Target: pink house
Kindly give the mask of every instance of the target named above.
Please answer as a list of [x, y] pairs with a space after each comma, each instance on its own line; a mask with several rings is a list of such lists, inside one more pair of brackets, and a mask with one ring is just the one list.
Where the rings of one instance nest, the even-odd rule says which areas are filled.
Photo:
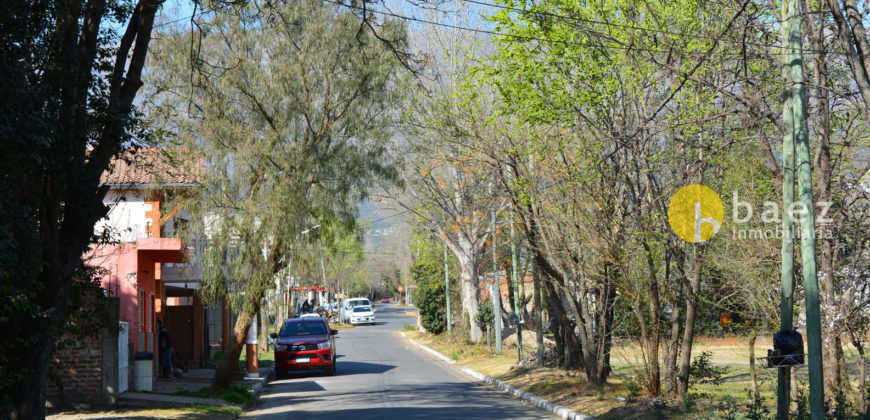
[[[103, 174], [101, 181], [110, 188], [103, 202], [110, 208], [108, 215], [95, 226], [95, 233], [108, 232], [113, 243], [94, 246], [89, 263], [105, 270], [102, 286], [109, 296], [120, 297], [120, 320], [127, 323], [129, 338], [134, 352], [149, 351], [156, 353], [157, 320], [163, 318], [167, 295], [161, 272], [164, 264], [183, 262], [185, 249], [180, 238], [174, 237], [175, 225], [185, 222], [188, 213], [180, 205], [167, 202], [166, 197], [184, 193], [200, 186], [199, 179], [202, 172], [202, 162], [194, 158], [187, 162], [179, 162], [162, 149], [141, 149], [113, 161], [111, 170]], [[169, 206], [168, 212], [162, 211]]]

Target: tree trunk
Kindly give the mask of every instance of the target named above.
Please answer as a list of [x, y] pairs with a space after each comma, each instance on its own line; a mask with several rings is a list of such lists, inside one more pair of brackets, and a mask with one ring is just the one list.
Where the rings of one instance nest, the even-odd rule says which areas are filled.
[[475, 317], [477, 313], [479, 304], [479, 284], [477, 278], [477, 259], [472, 255], [456, 255], [460, 266], [460, 289], [463, 312], [466, 316], [469, 326], [470, 340], [476, 343], [480, 342], [483, 337], [483, 333], [480, 327], [476, 324]]
[[694, 271], [691, 279], [690, 288], [686, 300], [686, 317], [680, 359], [680, 367], [679, 371], [680, 375], [678, 385], [678, 397], [682, 399], [688, 391], [689, 385], [689, 377], [691, 362], [692, 349], [694, 334], [694, 328], [696, 320], [697, 299], [700, 288], [700, 278], [702, 258], [701, 253], [698, 248], [700, 245], [694, 244]]
[[647, 344], [650, 367], [650, 379], [651, 390], [658, 396], [661, 392], [661, 388], [659, 358], [659, 348], [661, 332], [661, 322], [660, 318], [661, 304], [658, 285], [658, 278], [656, 274], [656, 267], [649, 244], [645, 242], [643, 244], [646, 256], [648, 269], [647, 294], [647, 304], [649, 315], [651, 330], [648, 339], [650, 340]]
[[268, 347], [268, 337], [269, 331], [268, 322], [268, 316], [266, 308], [268, 308], [268, 305], [264, 305], [267, 307], [261, 309], [257, 317], [260, 324], [258, 330], [259, 330], [258, 347], [260, 352], [267, 351]]
[[[45, 418], [45, 390], [50, 362], [57, 336], [55, 326], [59, 325], [61, 316], [50, 316], [38, 328], [47, 333], [39, 337], [39, 342], [32, 347], [21, 346], [23, 351], [27, 351], [19, 360], [30, 366], [31, 376], [18, 387], [12, 389], [11, 399], [14, 404], [12, 418], [27, 419], [40, 419]], [[61, 307], [65, 307], [65, 303], [59, 303]], [[64, 289], [63, 296], [65, 301], [66, 293]]]
[[797, 368], [793, 366], [788, 368], [783, 369], [790, 369], [789, 380], [789, 386], [791, 402], [790, 407], [790, 412], [794, 413], [798, 412], [799, 403], [798, 382], [796, 374], [797, 372]]
[[677, 361], [679, 356], [680, 334], [680, 307], [677, 299], [673, 299], [671, 318], [671, 331], [670, 338], [667, 345], [667, 353], [665, 356], [665, 375], [666, 393], [671, 394], [675, 393], [677, 389]]
[[[838, 36], [843, 47], [846, 51], [845, 58], [849, 66], [856, 84], [864, 102], [865, 107], [863, 111], [866, 115], [870, 106], [870, 74], [868, 71], [866, 60], [862, 60], [861, 57], [868, 57], [869, 52], [866, 38], [856, 38], [857, 35], [856, 30], [865, 36], [866, 34], [862, 24], [860, 18], [857, 19], [857, 27], [851, 28], [839, 4], [839, 0], [826, 0], [837, 27]], [[854, 7], [854, 1], [844, 1], [847, 8], [850, 8], [850, 2]], [[856, 8], [851, 10], [858, 12]]]
[[[833, 401], [833, 396], [843, 384], [838, 363], [838, 352], [842, 351], [838, 327], [834, 322], [838, 311], [834, 285], [834, 248], [833, 239], [822, 234], [819, 238], [821, 252], [819, 264], [822, 307], [826, 309], [821, 312], [823, 331], [823, 351], [825, 375], [828, 379], [826, 396]], [[829, 203], [831, 196], [830, 188], [832, 179], [832, 170], [830, 144], [831, 128], [831, 117], [826, 56], [823, 52], [814, 55], [813, 68], [815, 101], [816, 112], [818, 118], [815, 131], [819, 140], [818, 147], [813, 163], [813, 169], [816, 177], [817, 201]], [[807, 29], [808, 38], [812, 48], [818, 51], [824, 51], [823, 39], [826, 25], [817, 25], [807, 14], [802, 19]], [[815, 228], [820, 229], [830, 228], [818, 217]], [[804, 7], [809, 10], [808, 6], [804, 0]]]
[[613, 286], [615, 282], [612, 278], [614, 272], [608, 268], [610, 267], [605, 265], [604, 282], [601, 286], [600, 297], [600, 303], [605, 307], [600, 311], [600, 318], [598, 324], [596, 340], [597, 344], [597, 379], [596, 383], [604, 384], [612, 371], [611, 362], [611, 351], [613, 335], [612, 333], [615, 304], [615, 290]]
[[756, 373], [755, 360], [755, 347], [757, 336], [758, 335], [754, 334], [750, 337], [749, 344], [749, 360], [751, 383], [753, 396], [755, 399], [759, 399], [757, 377]]
[[230, 386], [237, 370], [241, 353], [244, 348], [248, 332], [253, 320], [254, 314], [256, 314], [259, 308], [259, 296], [255, 293], [249, 293], [246, 297], [241, 310], [236, 320], [229, 342], [224, 345], [223, 356], [216, 367], [215, 374], [212, 383], [212, 389], [223, 389]]
[[[121, 146], [121, 142], [129, 117], [127, 113], [141, 84], [141, 72], [146, 57], [157, 3], [137, 3], [118, 48], [114, 65], [115, 71], [110, 81], [108, 98], [92, 98], [89, 92], [92, 74], [97, 62], [99, 30], [106, 9], [104, 1], [90, 1], [83, 7], [82, 2], [68, 2], [45, 37], [57, 38], [57, 53], [47, 58], [47, 73], [44, 81], [53, 82], [45, 87], [59, 91], [56, 98], [60, 105], [57, 139], [43, 139], [44, 143], [55, 142], [54, 148], [59, 158], [36, 164], [43, 172], [37, 173], [31, 185], [41, 192], [40, 200], [10, 204], [36, 210], [38, 221], [32, 226], [39, 237], [29, 238], [34, 242], [12, 241], [20, 259], [29, 258], [41, 259], [36, 276], [17, 280], [34, 295], [34, 307], [29, 308], [36, 317], [25, 331], [4, 339], [21, 341], [20, 353], [7, 356], [28, 371], [26, 375], [9, 386], [8, 402], [13, 410], [12, 419], [45, 419], [45, 393], [50, 359], [53, 354], [60, 326], [65, 318], [69, 287], [75, 270], [89, 246], [95, 224], [108, 210], [102, 203], [107, 189], [99, 186], [99, 178]], [[107, 122], [89, 121], [88, 104], [91, 99], [97, 100], [108, 99], [110, 114]], [[89, 139], [93, 141], [90, 152], [86, 152]], [[45, 113], [54, 113], [47, 104]], [[44, 171], [57, 165], [62, 168]]]

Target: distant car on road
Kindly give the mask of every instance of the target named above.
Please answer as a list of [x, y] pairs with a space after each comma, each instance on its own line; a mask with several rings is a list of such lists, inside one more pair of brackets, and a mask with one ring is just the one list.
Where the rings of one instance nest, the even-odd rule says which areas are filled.
[[355, 306], [350, 315], [350, 322], [352, 325], [363, 324], [365, 323], [374, 325], [376, 323], [375, 319], [374, 310], [369, 306]]
[[325, 320], [318, 316], [308, 316], [286, 320], [279, 333], [270, 334], [271, 338], [276, 341], [274, 349], [275, 369], [276, 377], [280, 379], [286, 376], [287, 372], [291, 370], [324, 369], [327, 375], [333, 376], [336, 370], [335, 353], [335, 336], [339, 331], [330, 328]]
[[382, 297], [381, 299], [381, 303], [388, 303], [390, 302], [390, 298], [388, 297]]
[[341, 312], [341, 316], [342, 322], [350, 322], [351, 313], [353, 312], [353, 308], [357, 306], [366, 306], [371, 307], [372, 305], [368, 298], [352, 298], [350, 299], [346, 299], [342, 301]]

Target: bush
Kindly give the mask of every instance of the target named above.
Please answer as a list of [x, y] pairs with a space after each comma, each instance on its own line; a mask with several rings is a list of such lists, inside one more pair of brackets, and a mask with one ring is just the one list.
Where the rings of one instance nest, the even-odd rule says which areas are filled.
[[415, 303], [419, 311], [421, 324], [426, 330], [434, 334], [438, 334], [444, 331], [446, 327], [445, 294], [445, 289], [443, 283], [418, 283], [414, 297]]
[[489, 300], [485, 300], [479, 304], [478, 310], [475, 316], [475, 321], [480, 328], [485, 329], [488, 324], [489, 326], [493, 325], [494, 320], [493, 303]]
[[430, 332], [436, 334], [443, 332], [446, 328], [446, 301], [443, 259], [441, 250], [430, 241], [419, 239], [420, 252], [413, 265], [409, 268], [409, 273], [416, 287], [413, 298], [415, 306], [419, 309], [421, 325]]
[[750, 390], [746, 390], [750, 402], [746, 407], [748, 411], [746, 417], [747, 419], [754, 420], [760, 420], [769, 418], [769, 411], [765, 405], [760, 393], [756, 395]]
[[727, 368], [715, 366], [711, 360], [712, 353], [704, 351], [693, 360], [690, 367], [689, 377], [692, 384], [699, 383], [709, 383], [717, 385], [721, 384], [723, 375], [727, 372]]

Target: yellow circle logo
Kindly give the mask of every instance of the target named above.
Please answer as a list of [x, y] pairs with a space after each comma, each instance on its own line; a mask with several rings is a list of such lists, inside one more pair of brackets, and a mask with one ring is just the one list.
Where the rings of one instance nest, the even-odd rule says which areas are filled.
[[682, 188], [672, 197], [668, 209], [668, 218], [671, 228], [676, 235], [687, 242], [698, 243], [707, 241], [717, 233], [723, 223], [724, 211], [722, 201], [712, 189], [700, 184], [692, 184]]

